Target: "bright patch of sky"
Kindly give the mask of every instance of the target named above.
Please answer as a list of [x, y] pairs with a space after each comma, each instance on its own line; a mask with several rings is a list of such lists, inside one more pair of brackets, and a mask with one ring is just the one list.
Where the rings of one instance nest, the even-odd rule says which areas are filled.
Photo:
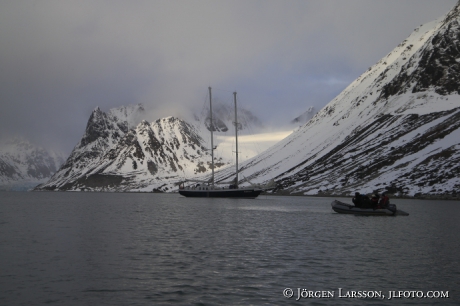
[[[291, 131], [279, 131], [271, 133], [263, 133], [251, 135], [243, 135], [238, 137], [239, 155], [239, 161], [243, 161], [257, 155], [261, 153], [278, 142], [286, 137], [293, 132]], [[228, 159], [235, 158], [236, 145], [234, 136], [226, 136], [218, 135], [215, 137], [218, 144], [218, 147], [216, 151], [218, 156], [227, 157]]]

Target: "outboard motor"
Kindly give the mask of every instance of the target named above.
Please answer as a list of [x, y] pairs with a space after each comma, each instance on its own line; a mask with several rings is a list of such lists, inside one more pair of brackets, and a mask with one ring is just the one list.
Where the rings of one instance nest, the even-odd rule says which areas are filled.
[[397, 210], [397, 208], [395, 204], [389, 204], [387, 208], [387, 209], [391, 211], [395, 214]]

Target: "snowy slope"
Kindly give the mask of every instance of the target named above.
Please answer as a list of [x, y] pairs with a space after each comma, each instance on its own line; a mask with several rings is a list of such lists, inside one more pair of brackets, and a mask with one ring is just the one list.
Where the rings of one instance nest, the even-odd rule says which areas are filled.
[[[266, 151], [241, 165], [242, 175], [257, 183], [263, 183], [274, 178], [278, 185], [277, 191], [283, 189], [292, 193], [311, 194], [350, 194], [356, 191], [368, 192], [385, 190], [404, 195], [429, 194], [455, 194], [460, 185], [459, 148], [460, 86], [458, 82], [460, 75], [459, 4], [439, 20], [421, 26], [391, 52], [358, 78], [300, 129]], [[230, 176], [230, 171], [222, 171], [218, 175], [222, 180]]]
[[27, 190], [32, 188], [40, 183], [47, 181], [57, 170], [63, 164], [64, 160], [62, 155], [36, 146], [24, 139], [15, 138], [7, 142], [0, 147], [0, 190]]

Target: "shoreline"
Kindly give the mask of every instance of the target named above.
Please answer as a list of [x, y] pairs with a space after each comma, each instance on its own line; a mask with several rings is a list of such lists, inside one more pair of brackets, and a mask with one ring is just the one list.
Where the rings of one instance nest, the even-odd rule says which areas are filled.
[[[460, 196], [456, 194], [457, 195], [431, 195], [427, 194], [415, 196], [400, 196], [396, 195], [386, 192], [386, 193], [390, 199], [405, 199], [428, 200], [443, 200], [456, 201], [460, 201]], [[353, 198], [353, 195], [335, 194], [327, 194], [307, 195], [299, 194], [277, 193], [264, 193], [264, 195], [281, 196], [293, 196], [314, 197], [318, 197], [335, 198], [339, 197], [340, 198]]]
[[[428, 200], [437, 200], [456, 201], [460, 201], [460, 195], [430, 195], [428, 194], [416, 196], [399, 196], [389, 193], [385, 193], [392, 199], [405, 199]], [[2, 190], [4, 192], [86, 192], [109, 193], [149, 193], [156, 194], [160, 193], [169, 194], [178, 194], [178, 192], [162, 192], [158, 190], [150, 191], [65, 191], [59, 190], [55, 191], [49, 190], [30, 190], [24, 191]], [[299, 193], [295, 193], [293, 194], [286, 192], [268, 193], [264, 192], [260, 195], [269, 196], [275, 196], [273, 197], [281, 196], [304, 197], [314, 197], [337, 198], [352, 198], [352, 195], [336, 194], [326, 194], [306, 195]]]

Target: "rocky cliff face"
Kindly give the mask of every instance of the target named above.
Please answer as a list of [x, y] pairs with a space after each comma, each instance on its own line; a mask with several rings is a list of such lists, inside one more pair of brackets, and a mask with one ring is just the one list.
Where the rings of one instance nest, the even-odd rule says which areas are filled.
[[[389, 191], [401, 195], [456, 195], [460, 187], [460, 169], [458, 165], [460, 154], [460, 132], [458, 120], [460, 115], [460, 84], [458, 80], [460, 69], [460, 3], [447, 14], [438, 20], [420, 27], [390, 53], [364, 73], [301, 128], [273, 147], [242, 165], [242, 174], [253, 182], [263, 183], [274, 177], [278, 187], [274, 190], [300, 194], [351, 194], [355, 192]], [[228, 172], [219, 172], [221, 178], [228, 177]]]
[[91, 114], [87, 124], [85, 132], [78, 144], [75, 147], [66, 161], [59, 170], [47, 183], [38, 187], [38, 189], [55, 190], [59, 190], [61, 186], [66, 186], [70, 183], [84, 176], [86, 172], [97, 167], [104, 155], [116, 145], [128, 131], [130, 126], [134, 126], [138, 117], [142, 116], [144, 109], [142, 104], [126, 106], [109, 110], [106, 114], [97, 107]]

